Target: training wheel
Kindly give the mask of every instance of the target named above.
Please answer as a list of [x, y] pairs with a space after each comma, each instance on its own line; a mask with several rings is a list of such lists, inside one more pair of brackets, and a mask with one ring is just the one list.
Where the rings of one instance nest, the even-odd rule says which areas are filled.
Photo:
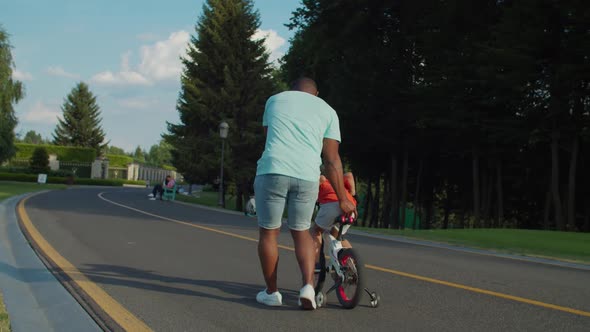
[[380, 300], [380, 296], [377, 293], [373, 292], [370, 295], [371, 298], [370, 305], [373, 308], [377, 308], [379, 305]]
[[325, 304], [325, 296], [323, 292], [320, 292], [316, 294], [315, 299], [317, 308], [323, 307]]

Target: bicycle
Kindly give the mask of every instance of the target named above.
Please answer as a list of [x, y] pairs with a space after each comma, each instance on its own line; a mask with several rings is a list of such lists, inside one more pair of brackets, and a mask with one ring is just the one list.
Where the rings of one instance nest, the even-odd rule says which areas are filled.
[[[336, 218], [334, 226], [338, 226], [338, 233], [337, 238], [327, 232], [330, 239], [329, 248], [329, 261], [326, 265], [326, 258], [324, 254], [324, 237], [322, 234], [319, 253], [320, 267], [320, 271], [316, 273], [315, 290], [316, 295], [315, 300], [318, 308], [325, 306], [327, 295], [336, 289], [336, 294], [340, 304], [347, 309], [351, 309], [357, 306], [361, 298], [363, 290], [370, 296], [370, 306], [374, 308], [378, 307], [380, 300], [380, 296], [375, 292], [364, 287], [364, 268], [360, 261], [359, 256], [352, 248], [343, 248], [342, 245], [343, 236], [354, 222], [354, 215], [349, 217], [344, 216], [340, 216]], [[328, 272], [334, 281], [334, 285], [324, 293], [322, 290]]]
[[256, 209], [255, 196], [252, 195], [248, 201], [244, 212], [245, 216], [251, 217], [255, 217], [256, 215]]

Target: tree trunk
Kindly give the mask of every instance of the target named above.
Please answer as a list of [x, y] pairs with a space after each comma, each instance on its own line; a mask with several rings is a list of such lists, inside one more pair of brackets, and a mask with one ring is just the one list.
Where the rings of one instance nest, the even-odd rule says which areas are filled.
[[404, 150], [402, 175], [401, 192], [400, 213], [401, 215], [399, 228], [404, 230], [405, 226], [406, 218], [407, 196], [407, 190], [408, 168], [408, 149], [405, 145]]
[[501, 160], [496, 160], [496, 175], [497, 205], [498, 210], [497, 211], [497, 226], [502, 228], [503, 224], [504, 214], [504, 210], [503, 201], [504, 203], [503, 194], [503, 189], [502, 168], [502, 164]]
[[551, 205], [552, 207], [551, 200], [551, 181], [549, 181], [549, 186], [546, 192], [545, 204], [544, 213], [544, 229], [549, 231], [550, 227], [550, 223]]
[[585, 211], [585, 215], [583, 229], [584, 232], [590, 232], [590, 199], [589, 199], [586, 205]]
[[367, 187], [366, 195], [364, 201], [360, 203], [363, 204], [363, 214], [361, 217], [362, 223], [362, 227], [365, 227], [368, 223], [370, 214], [369, 210], [373, 195], [372, 194], [372, 181], [373, 180], [369, 179]]
[[480, 212], [480, 192], [479, 169], [479, 159], [478, 152], [475, 146], [473, 146], [472, 151], [472, 170], [473, 192], [473, 210], [474, 224], [479, 226], [480, 218], [479, 214]]
[[396, 153], [391, 153], [391, 166], [390, 191], [391, 213], [391, 224], [392, 228], [397, 229], [399, 226], [399, 205], [397, 191], [398, 193], [398, 184], [397, 182], [398, 178], [397, 173], [398, 175], [398, 159]]
[[486, 184], [485, 203], [484, 201], [485, 207], [485, 215], [484, 224], [486, 228], [490, 227], [491, 213], [492, 198], [493, 190], [493, 176], [491, 172], [490, 171], [486, 171]]
[[380, 177], [377, 177], [377, 179], [375, 185], [375, 193], [372, 206], [372, 212], [370, 226], [376, 228], [377, 226], [379, 216], [381, 192]]
[[552, 184], [552, 194], [555, 214], [555, 218], [556, 226], [558, 230], [565, 230], [565, 225], [563, 219], [563, 215], [562, 206], [559, 189], [559, 150], [558, 143], [560, 134], [558, 130], [554, 130], [552, 134], [551, 150], [552, 164], [552, 174], [551, 178]]
[[571, 157], [569, 173], [568, 200], [568, 221], [567, 223], [570, 229], [575, 229], [576, 227], [576, 188], [576, 181], [577, 161], [579, 149], [579, 140], [577, 136], [573, 137], [572, 149], [572, 153]]
[[245, 192], [243, 184], [238, 184], [236, 187], [236, 203], [235, 210], [238, 211], [243, 211], [243, 209], [244, 195], [248, 192]]
[[416, 180], [416, 185], [414, 201], [414, 216], [412, 224], [412, 229], [416, 230], [416, 226], [417, 216], [419, 212], [420, 196], [421, 183], [423, 168], [424, 161], [423, 158], [420, 158], [418, 172]]
[[444, 203], [444, 213], [443, 224], [442, 228], [444, 229], [448, 229], [449, 220], [451, 203], [451, 192], [449, 188], [449, 186], [447, 183], [446, 190], [446, 197]]

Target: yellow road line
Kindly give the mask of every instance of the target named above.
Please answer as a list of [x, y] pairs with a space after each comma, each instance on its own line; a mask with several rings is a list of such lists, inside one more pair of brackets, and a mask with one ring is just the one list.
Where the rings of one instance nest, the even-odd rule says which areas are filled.
[[374, 270], [423, 281], [443, 285], [450, 287], [461, 289], [473, 292], [497, 297], [542, 307], [551, 309], [575, 314], [590, 317], [590, 312], [580, 310], [556, 305], [542, 302], [525, 298], [502, 293], [487, 290], [455, 283], [445, 281], [408, 273], [385, 268], [368, 264], [365, 264], [365, 267]]
[[19, 202], [17, 210], [23, 225], [32, 240], [42, 251], [45, 255], [49, 258], [79, 287], [95, 301], [98, 306], [118, 324], [126, 331], [152, 331], [146, 324], [126, 309], [92, 281], [91, 281], [67, 260], [56, 251], [44, 238], [32, 223], [24, 207], [28, 197]]
[[[365, 267], [369, 269], [392, 274], [413, 279], [437, 284], [460, 289], [510, 300], [559, 311], [590, 317], [590, 312], [580, 310], [562, 306], [551, 304], [516, 296], [492, 291], [436, 279], [385, 268], [365, 263]], [[105, 199], [100, 192], [99, 197], [104, 200], [115, 205], [157, 218], [166, 220], [184, 225], [201, 229], [249, 241], [258, 242], [258, 240], [253, 238], [208, 227], [182, 221], [154, 214]], [[295, 249], [288, 246], [279, 245], [280, 248], [292, 251]]]

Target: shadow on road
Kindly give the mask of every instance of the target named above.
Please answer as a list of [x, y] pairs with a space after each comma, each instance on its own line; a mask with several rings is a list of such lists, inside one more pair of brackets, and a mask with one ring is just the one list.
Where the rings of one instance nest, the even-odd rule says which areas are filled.
[[[285, 310], [300, 310], [293, 307], [285, 306], [277, 308], [271, 308], [256, 303], [255, 296], [261, 289], [261, 284], [248, 284], [244, 283], [214, 280], [206, 280], [190, 279], [182, 277], [168, 276], [145, 270], [122, 266], [99, 264], [87, 264], [79, 271], [97, 284], [113, 285], [172, 294], [206, 298], [235, 303], [258, 308], [268, 308], [274, 310], [280, 309]], [[298, 292], [287, 289], [279, 289], [283, 295], [283, 303], [289, 302], [296, 303]]]

